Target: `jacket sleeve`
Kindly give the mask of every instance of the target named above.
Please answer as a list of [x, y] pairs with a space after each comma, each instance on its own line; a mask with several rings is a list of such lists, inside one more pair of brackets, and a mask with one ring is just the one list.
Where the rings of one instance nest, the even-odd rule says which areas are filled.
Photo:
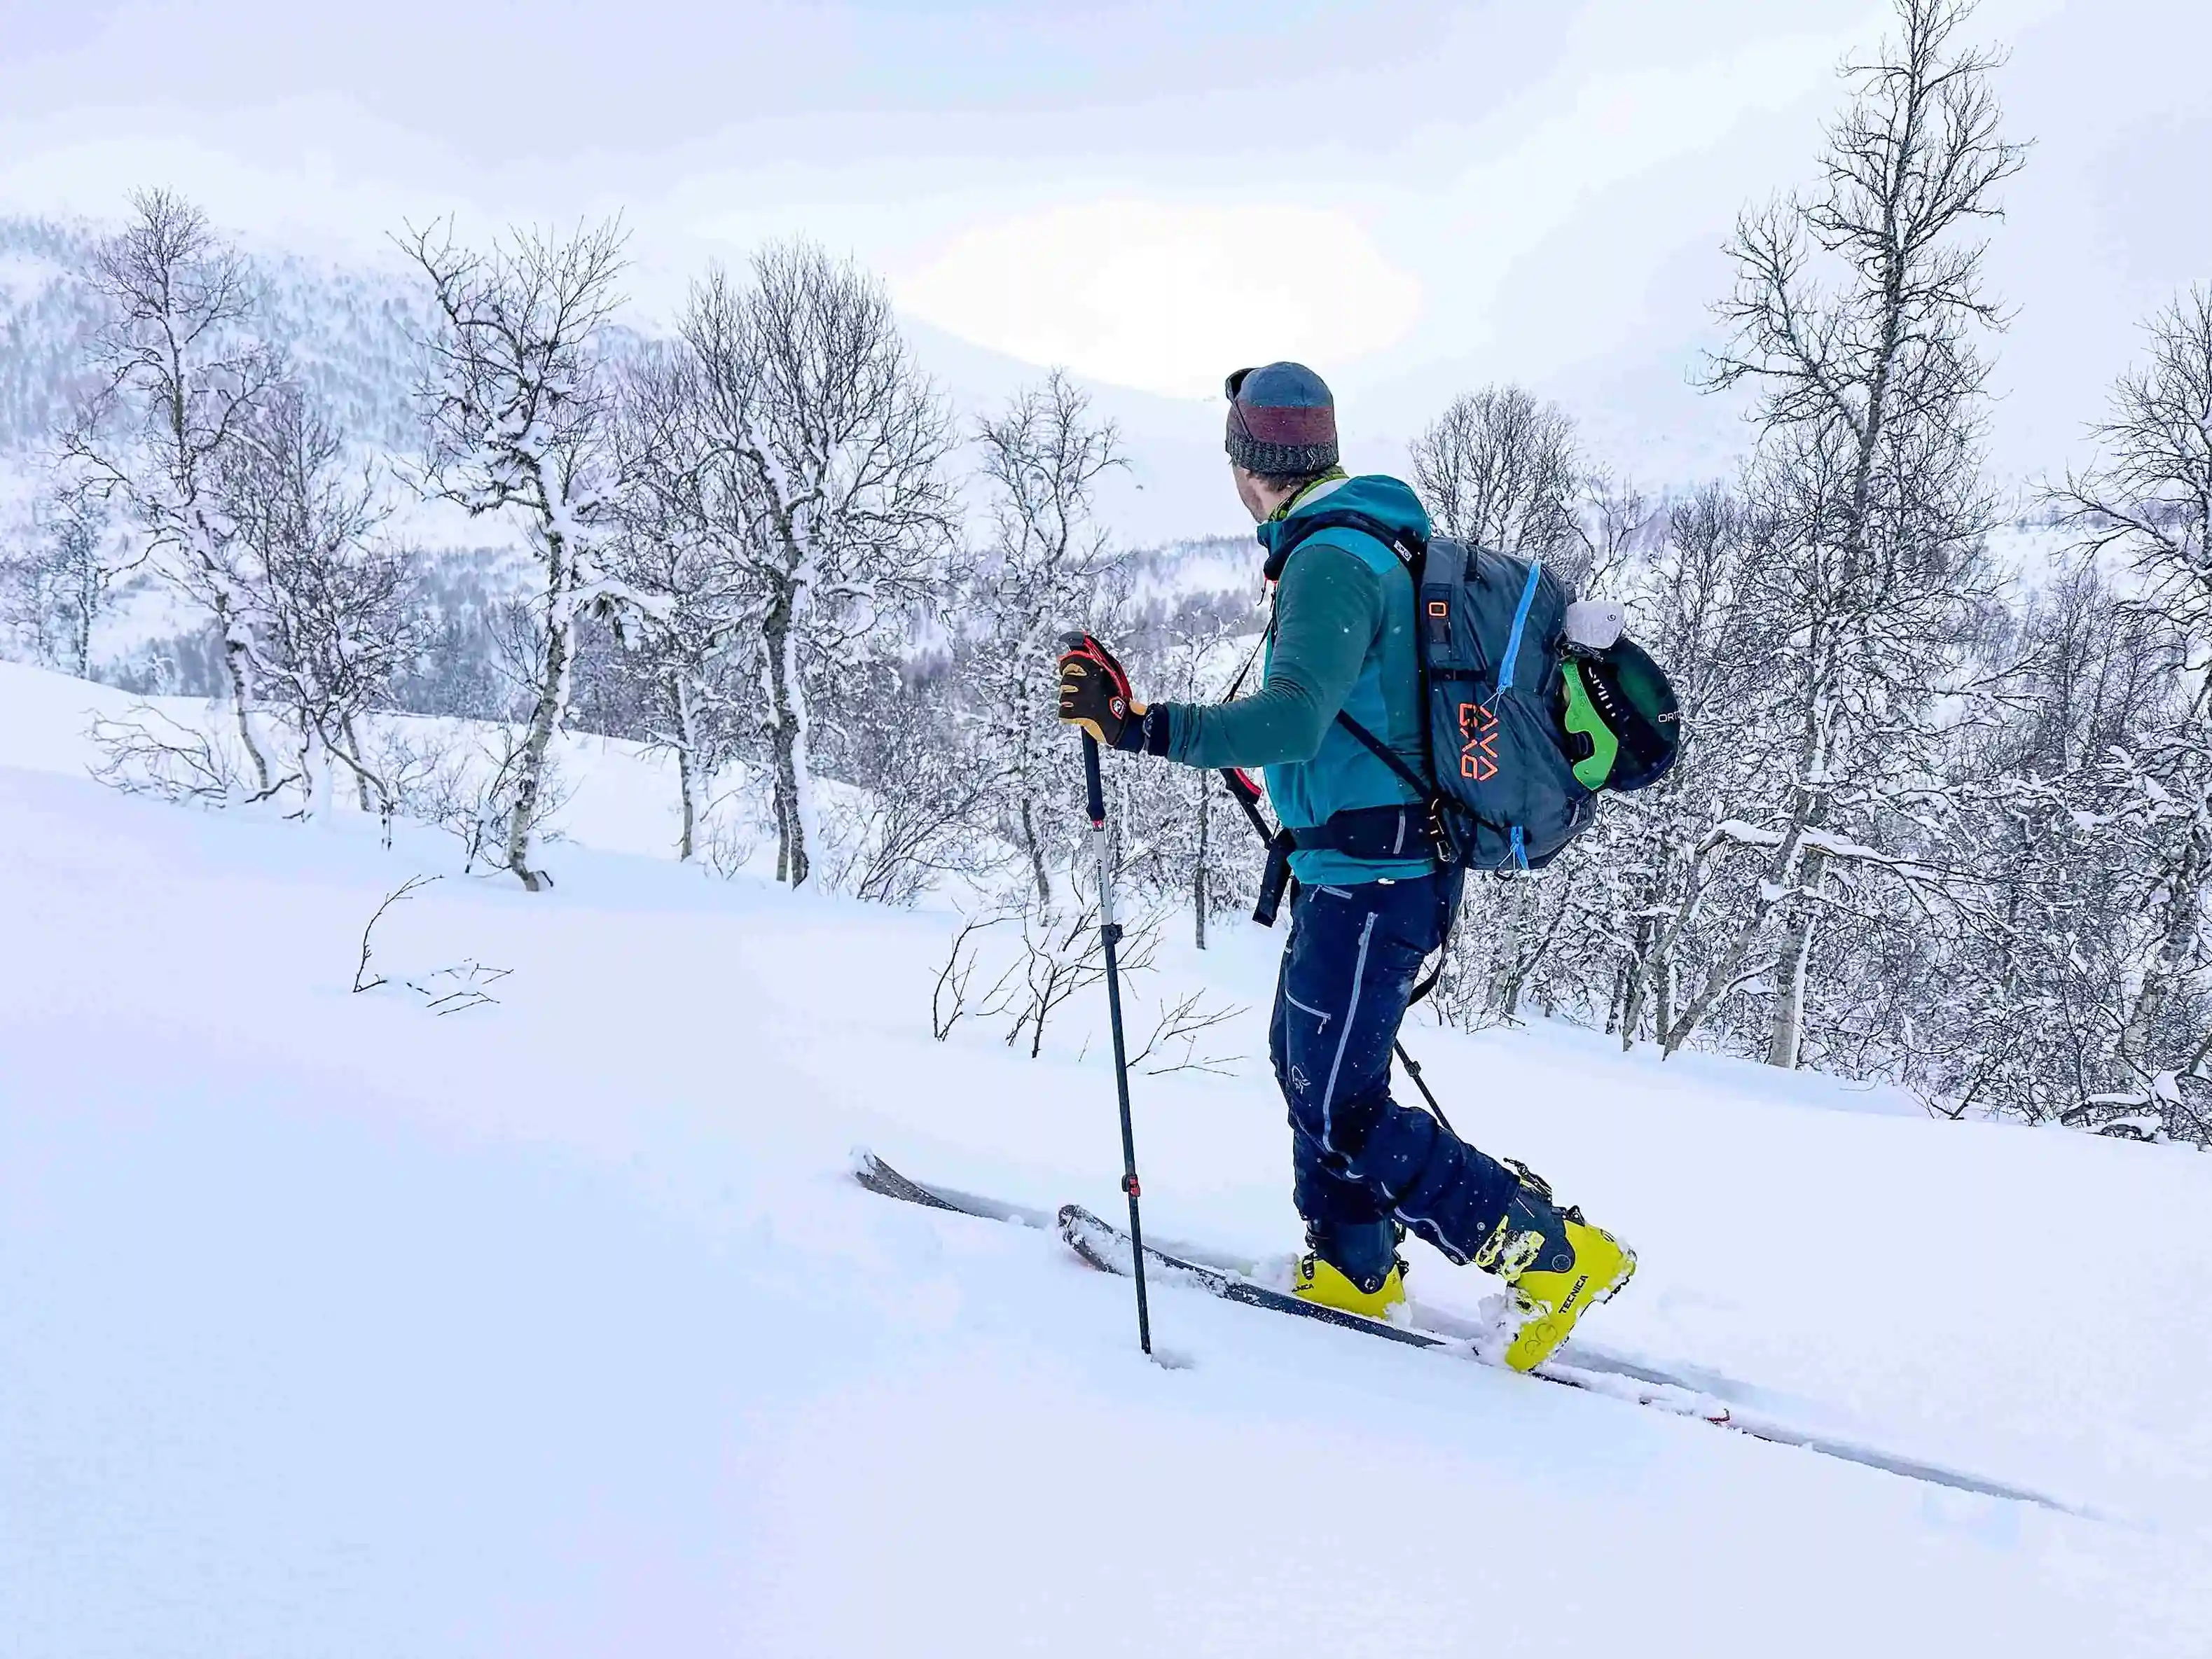
[[1169, 704], [1168, 756], [1197, 768], [1258, 767], [1310, 761], [1355, 684], [1382, 621], [1382, 584], [1376, 574], [1355, 554], [1317, 540], [1298, 550], [1285, 567], [1277, 593], [1274, 642], [1264, 684], [1254, 694], [1222, 705]]

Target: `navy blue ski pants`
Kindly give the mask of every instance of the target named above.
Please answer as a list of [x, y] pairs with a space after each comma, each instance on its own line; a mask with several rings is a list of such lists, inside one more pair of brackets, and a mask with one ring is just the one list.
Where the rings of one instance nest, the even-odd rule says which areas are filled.
[[1459, 896], [1462, 872], [1455, 871], [1397, 881], [1302, 888], [1296, 900], [1273, 1012], [1269, 1049], [1293, 1130], [1294, 1201], [1307, 1221], [1339, 1224], [1376, 1222], [1393, 1215], [1456, 1261], [1470, 1258], [1494, 1230], [1517, 1182], [1511, 1171], [1443, 1128], [1427, 1111], [1397, 1104], [1389, 1089], [1394, 1043], [1424, 959], [1438, 947]]

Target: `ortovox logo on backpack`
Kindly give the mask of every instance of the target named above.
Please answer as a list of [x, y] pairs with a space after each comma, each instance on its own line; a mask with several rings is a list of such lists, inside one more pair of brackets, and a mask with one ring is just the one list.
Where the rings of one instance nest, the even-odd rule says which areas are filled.
[[1618, 609], [1611, 612], [1612, 641], [1567, 641], [1566, 615], [1571, 595], [1542, 564], [1437, 538], [1421, 546], [1410, 544], [1387, 525], [1352, 510], [1324, 510], [1292, 517], [1273, 545], [1278, 564], [1307, 536], [1330, 526], [1358, 528], [1395, 549], [1414, 578], [1418, 610], [1417, 641], [1427, 709], [1427, 778], [1344, 713], [1336, 720], [1428, 801], [1429, 843], [1439, 858], [1487, 871], [1541, 866], [1593, 821], [1597, 788], [1643, 787], [1662, 775], [1674, 758], [1679, 730], [1671, 689], [1652, 659], [1619, 635]]

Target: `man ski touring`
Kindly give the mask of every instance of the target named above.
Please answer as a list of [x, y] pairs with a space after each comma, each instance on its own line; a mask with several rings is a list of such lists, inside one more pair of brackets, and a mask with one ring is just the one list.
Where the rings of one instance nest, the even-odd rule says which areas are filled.
[[[1632, 1252], [1555, 1200], [1540, 1178], [1462, 1141], [1431, 1115], [1395, 1103], [1389, 1087], [1393, 1047], [1425, 959], [1441, 947], [1460, 898], [1464, 868], [1439, 862], [1418, 828], [1422, 802], [1405, 775], [1425, 767], [1425, 720], [1413, 579], [1401, 554], [1377, 534], [1348, 525], [1294, 527], [1301, 514], [1352, 509], [1413, 544], [1426, 544], [1431, 524], [1411, 488], [1386, 475], [1349, 477], [1340, 465], [1333, 397], [1319, 376], [1298, 363], [1278, 362], [1229, 377], [1226, 447], [1236, 491], [1255, 520], [1276, 592], [1261, 687], [1219, 706], [1139, 702], [1112, 653], [1092, 639], [1060, 658], [1060, 715], [1110, 747], [1206, 769], [1260, 769], [1278, 821], [1296, 836], [1289, 864], [1299, 884], [1273, 1010], [1269, 1050], [1292, 1128], [1293, 1193], [1310, 1246], [1297, 1271], [1297, 1295], [1378, 1318], [1406, 1301], [1398, 1243], [1408, 1227], [1453, 1261], [1491, 1270], [1512, 1288], [1518, 1321], [1506, 1363], [1528, 1370], [1555, 1350], [1588, 1307], [1620, 1290], [1635, 1270]], [[1381, 740], [1402, 765], [1373, 753], [1345, 719]]]

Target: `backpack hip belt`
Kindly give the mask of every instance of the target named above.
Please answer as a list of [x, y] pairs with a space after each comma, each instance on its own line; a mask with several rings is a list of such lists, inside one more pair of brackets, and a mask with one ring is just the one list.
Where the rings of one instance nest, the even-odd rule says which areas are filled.
[[1411, 803], [1399, 805], [1351, 809], [1335, 814], [1322, 825], [1289, 828], [1286, 831], [1291, 850], [1328, 850], [1363, 860], [1378, 861], [1434, 856], [1430, 826], [1434, 816], [1429, 806]]

